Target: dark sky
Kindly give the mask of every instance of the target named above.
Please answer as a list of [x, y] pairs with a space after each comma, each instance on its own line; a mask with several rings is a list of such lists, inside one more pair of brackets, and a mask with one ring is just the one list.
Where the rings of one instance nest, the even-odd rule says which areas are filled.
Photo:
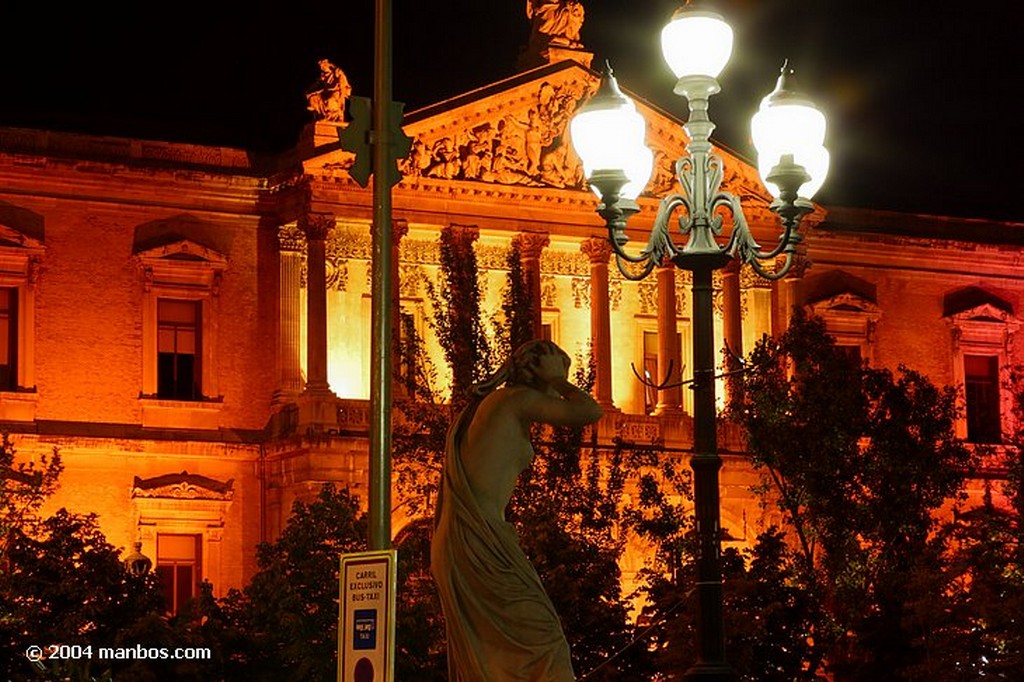
[[[770, 89], [784, 57], [793, 61], [801, 84], [827, 112], [833, 167], [818, 200], [828, 204], [1024, 222], [1017, 167], [1022, 153], [1022, 51], [1018, 14], [1011, 3], [842, 2], [837, 0], [722, 0], [716, 5], [737, 32], [732, 59], [720, 77], [723, 92], [710, 101], [717, 141], [750, 159], [749, 117]], [[225, 145], [271, 152], [289, 147], [308, 118], [303, 93], [317, 78], [316, 60], [326, 56], [347, 72], [358, 95], [372, 96], [373, 0], [244, 2], [183, 0], [172, 3], [18, 3], [18, 13], [6, 15], [0, 49], [0, 124]], [[524, 0], [414, 2], [394, 1], [394, 96], [412, 110], [515, 74], [517, 53], [529, 33]], [[582, 37], [598, 63], [609, 58], [623, 87], [685, 119], [685, 102], [671, 93], [674, 79], [660, 56], [659, 32], [677, 4], [672, 0], [583, 0], [587, 12]]]

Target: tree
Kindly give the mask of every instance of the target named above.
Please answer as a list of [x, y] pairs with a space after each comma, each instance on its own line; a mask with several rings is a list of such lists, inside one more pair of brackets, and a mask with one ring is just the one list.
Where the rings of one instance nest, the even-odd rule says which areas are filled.
[[[126, 634], [144, 620], [161, 619], [163, 599], [153, 575], [133, 575], [124, 565], [118, 549], [109, 544], [99, 528], [96, 514], [78, 515], [63, 509], [46, 518], [38, 516], [45, 499], [57, 488], [62, 467], [58, 451], [40, 458], [39, 464], [18, 461], [12, 444], [5, 433], [0, 444], [0, 551], [0, 648], [13, 654], [0, 660], [0, 675], [6, 679], [37, 679], [40, 675], [53, 679], [87, 679], [98, 676], [107, 679], [126, 670], [128, 664], [106, 664], [98, 671], [89, 656], [78, 659], [45, 659], [48, 645], [60, 644], [90, 646], [98, 658], [98, 647], [119, 646]], [[32, 670], [23, 652], [32, 644], [43, 648], [44, 659]]]
[[218, 634], [225, 642], [224, 650], [230, 652], [225, 664], [229, 678], [260, 680], [334, 680], [337, 674], [338, 610], [340, 555], [365, 550], [367, 533], [365, 514], [360, 513], [358, 500], [345, 489], [325, 483], [314, 502], [295, 501], [289, 522], [276, 541], [259, 545], [256, 553], [259, 570], [243, 591], [232, 590], [214, 612], [225, 623]]
[[763, 494], [781, 511], [794, 546], [792, 555], [779, 560], [789, 573], [787, 583], [804, 591], [814, 636], [801, 666], [816, 673], [825, 665], [838, 679], [899, 678], [907, 674], [924, 653], [915, 644], [913, 596], [943, 584], [940, 563], [942, 547], [929, 539], [936, 528], [936, 512], [946, 501], [960, 499], [966, 475], [973, 465], [972, 453], [955, 438], [954, 425], [958, 414], [956, 390], [936, 387], [922, 375], [902, 366], [895, 372], [863, 366], [837, 349], [820, 319], [810, 319], [799, 312], [779, 342], [766, 339], [752, 353], [753, 370], [742, 378], [742, 399], [732, 408], [731, 415], [744, 427], [753, 464], [763, 474]]

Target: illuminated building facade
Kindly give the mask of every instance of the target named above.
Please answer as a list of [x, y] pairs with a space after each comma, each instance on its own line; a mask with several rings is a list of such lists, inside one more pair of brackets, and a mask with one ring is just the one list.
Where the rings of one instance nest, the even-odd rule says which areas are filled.
[[[352, 155], [337, 149], [338, 103], [349, 95], [344, 78], [325, 83], [318, 119], [303, 130], [294, 149], [268, 159], [241, 150], [16, 129], [0, 129], [0, 426], [11, 433], [22, 458], [59, 448], [67, 468], [50, 507], [97, 512], [108, 540], [125, 548], [140, 540], [174, 603], [188, 597], [199, 579], [210, 579], [217, 595], [244, 584], [255, 570], [255, 544], [278, 534], [295, 499], [309, 499], [326, 480], [347, 483], [359, 495], [366, 487], [370, 340], [370, 193], [348, 176]], [[394, 193], [395, 310], [425, 335], [436, 367], [445, 366], [427, 323], [433, 313], [425, 286], [438, 275], [438, 231], [451, 225], [475, 245], [487, 311], [498, 308], [509, 246], [516, 240], [539, 315], [533, 326], [575, 355], [592, 345], [597, 365], [596, 396], [607, 412], [597, 429], [599, 439], [657, 440], [684, 451], [692, 445], [689, 390], [652, 391], [634, 378], [631, 365], [656, 377], [687, 374], [690, 340], [687, 274], [668, 266], [644, 282], [628, 282], [617, 274], [590, 191], [564, 134], [570, 115], [598, 84], [585, 53], [565, 46], [548, 50], [539, 65], [508, 79], [407, 115], [403, 130], [415, 140]], [[966, 412], [959, 434], [971, 442], [992, 442], [1008, 417], [1008, 398], [999, 388], [999, 371], [1024, 357], [1024, 338], [1017, 334], [1024, 297], [1024, 225], [821, 207], [804, 221], [809, 262], [777, 284], [727, 269], [716, 287], [716, 339], [739, 351], [784, 328], [794, 305], [821, 315], [841, 346], [877, 366], [908, 364], [940, 384], [965, 385]], [[755, 482], [738, 433], [723, 425], [722, 523], [735, 543], [750, 541], [766, 518], [748, 487]], [[687, 143], [679, 120], [639, 100], [657, 166], [632, 226], [638, 241], [653, 221], [657, 200], [674, 182], [671, 165]], [[754, 232], [771, 241], [777, 225], [755, 167], [723, 149], [726, 189], [741, 198]]]

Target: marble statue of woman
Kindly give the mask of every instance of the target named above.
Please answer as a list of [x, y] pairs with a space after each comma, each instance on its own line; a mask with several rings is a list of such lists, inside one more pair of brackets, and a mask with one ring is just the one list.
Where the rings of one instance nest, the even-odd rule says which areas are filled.
[[534, 454], [528, 435], [533, 423], [578, 427], [596, 422], [603, 412], [591, 396], [568, 381], [569, 356], [552, 342], [537, 340], [522, 345], [492, 378], [475, 386], [473, 397], [449, 429], [441, 490], [437, 506], [430, 564], [440, 595], [446, 623], [450, 682], [570, 682], [574, 680], [569, 649], [558, 616], [534, 569], [520, 547], [514, 526], [505, 521], [504, 513], [520, 474], [531, 464]]

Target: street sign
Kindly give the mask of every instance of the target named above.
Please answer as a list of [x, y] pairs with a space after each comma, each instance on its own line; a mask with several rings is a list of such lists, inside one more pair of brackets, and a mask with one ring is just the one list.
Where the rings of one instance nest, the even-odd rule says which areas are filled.
[[338, 682], [394, 682], [394, 634], [397, 555], [395, 550], [346, 554], [341, 557], [339, 607], [339, 661]]

